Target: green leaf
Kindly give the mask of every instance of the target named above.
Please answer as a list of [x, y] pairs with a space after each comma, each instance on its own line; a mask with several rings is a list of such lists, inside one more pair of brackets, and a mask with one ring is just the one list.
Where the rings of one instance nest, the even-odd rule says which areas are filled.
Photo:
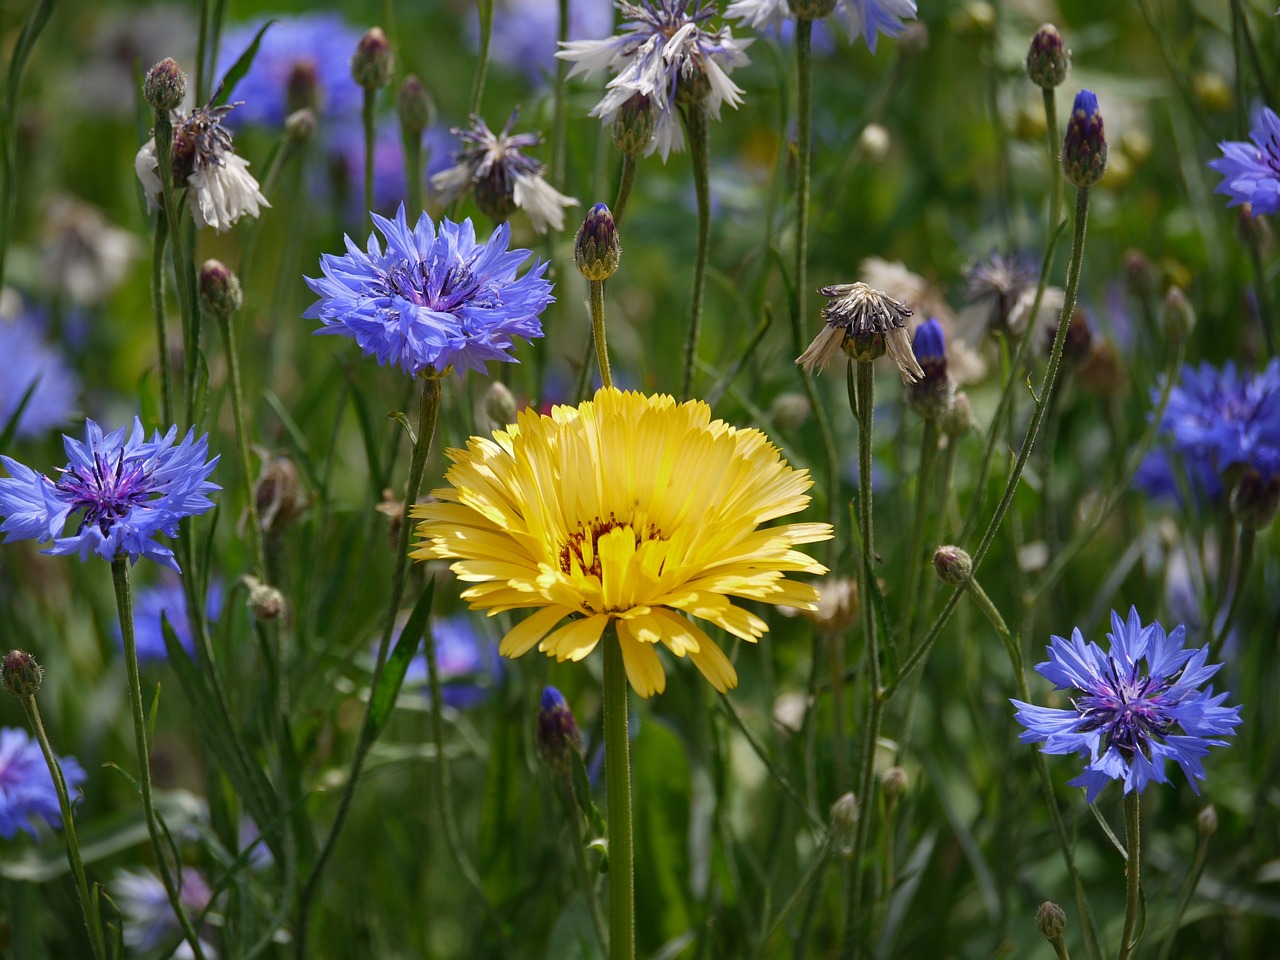
[[228, 102], [236, 86], [249, 70], [256, 56], [262, 39], [267, 29], [279, 21], [273, 18], [267, 21], [260, 29], [247, 49], [241, 55], [222, 78], [218, 86], [213, 103], [214, 107], [223, 105]]
[[692, 781], [686, 746], [672, 730], [657, 720], [645, 719], [632, 743], [632, 768], [635, 796], [639, 801], [633, 807], [634, 836], [641, 839], [635, 869], [636, 916], [646, 918], [637, 928], [637, 946], [640, 954], [649, 955], [688, 929], [693, 922], [688, 906], [693, 900], [686, 884], [690, 874], [688, 843]]
[[0, 449], [8, 449], [16, 435], [18, 425], [22, 415], [33, 395], [39, 383], [39, 376], [29, 387], [0, 433]]
[[371, 740], [376, 740], [384, 729], [390, 717], [410, 663], [428, 626], [434, 594], [435, 582], [434, 578], [429, 581], [400, 635], [379, 679], [377, 687], [372, 691], [369, 718]]

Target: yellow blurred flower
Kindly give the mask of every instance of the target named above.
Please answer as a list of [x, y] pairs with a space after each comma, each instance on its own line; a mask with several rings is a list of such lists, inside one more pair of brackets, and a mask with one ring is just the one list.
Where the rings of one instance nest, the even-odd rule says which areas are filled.
[[818, 597], [813, 585], [786, 579], [786, 573], [823, 574], [826, 568], [794, 547], [831, 538], [828, 523], [796, 523], [760, 529], [762, 523], [798, 512], [808, 504], [809, 472], [790, 468], [763, 433], [712, 420], [708, 404], [604, 388], [581, 406], [556, 406], [549, 417], [525, 409], [515, 425], [447, 453], [453, 463], [445, 478], [452, 485], [433, 492], [438, 501], [413, 507], [419, 538], [410, 555], [417, 560], [454, 559], [453, 572], [468, 585], [461, 597], [492, 615], [506, 610], [534, 609], [503, 638], [499, 652], [514, 659], [535, 647], [560, 661], [584, 659], [596, 647], [609, 623], [615, 624], [629, 682], [643, 698], [665, 689], [665, 673], [655, 648], [659, 641], [677, 656], [687, 656], [721, 693], [737, 685], [737, 674], [727, 657], [691, 617], [707, 621], [744, 640], [755, 641], [769, 628], [762, 619], [730, 601], [736, 597], [811, 610]]

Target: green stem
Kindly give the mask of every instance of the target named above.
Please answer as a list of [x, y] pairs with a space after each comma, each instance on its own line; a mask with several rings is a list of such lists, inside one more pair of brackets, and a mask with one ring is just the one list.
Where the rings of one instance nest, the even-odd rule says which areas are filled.
[[634, 904], [634, 860], [627, 706], [628, 690], [620, 643], [612, 624], [603, 639], [605, 660], [603, 696], [608, 849], [609, 855], [609, 960], [635, 960]]
[[1178, 905], [1158, 956], [1158, 960], [1169, 960], [1176, 937], [1207, 862], [1209, 836], [1203, 833], [1198, 837], [1197, 847], [1192, 866], [1185, 877], [1180, 891]]
[[624, 153], [622, 157], [622, 166], [617, 196], [612, 211], [616, 228], [621, 228], [634, 183], [636, 168], [636, 155]]
[[[417, 435], [413, 446], [389, 597], [378, 652], [375, 660], [370, 689], [377, 689], [388, 656], [407, 576], [409, 543], [412, 526], [410, 512], [417, 499], [435, 431], [441, 404], [442, 386], [439, 372], [429, 368], [420, 378], [422, 382]], [[367, 706], [350, 771], [344, 785], [335, 819], [318, 854], [300, 897], [295, 930], [295, 956], [300, 960], [308, 960], [307, 948], [309, 917], [323, 871], [331, 855], [350, 809], [367, 754], [374, 742], [371, 715], [375, 698], [370, 697]]]
[[490, 54], [493, 12], [493, 0], [478, 0], [480, 45], [479, 54], [469, 105], [469, 115], [475, 116], [479, 114], [485, 85]]
[[89, 937], [95, 960], [105, 960], [108, 956], [103, 938], [101, 921], [95, 900], [91, 898], [78, 842], [72, 806], [68, 789], [59, 760], [53, 751], [43, 725], [35, 695], [21, 698], [31, 726], [45, 759], [58, 797], [68, 861], [77, 884], [77, 894]]
[[[798, 16], [795, 28], [795, 45], [797, 61], [797, 184], [796, 217], [797, 224], [796, 251], [792, 297], [792, 315], [802, 319], [805, 315], [805, 298], [808, 292], [807, 265], [811, 170], [812, 61], [811, 44], [813, 19]], [[798, 352], [803, 343], [795, 343]]]
[[424, 209], [421, 132], [402, 129], [402, 141], [405, 164], [407, 188], [407, 197], [410, 221], [414, 223]]
[[910, 645], [922, 577], [927, 561], [924, 555], [924, 534], [929, 507], [932, 479], [937, 460], [938, 448], [938, 430], [936, 420], [929, 419], [924, 421], [915, 502], [915, 509], [908, 542], [906, 582], [901, 613], [901, 628], [899, 643]]
[[366, 86], [363, 90], [362, 109], [362, 117], [364, 148], [364, 169], [363, 186], [364, 206], [365, 212], [372, 212], [374, 208], [375, 125], [375, 115], [377, 90]]
[[1266, 269], [1263, 258], [1258, 235], [1252, 224], [1248, 224], [1243, 231], [1253, 268], [1255, 296], [1260, 324], [1269, 356], [1275, 356], [1277, 340], [1280, 333], [1273, 329], [1273, 319], [1267, 283]]
[[201, 104], [206, 103], [205, 68], [206, 53], [208, 46], [208, 37], [209, 21], [207, 0], [201, 0], [198, 11], [198, 32], [197, 45], [195, 53], [194, 88], [194, 103]]
[[[552, 158], [552, 183], [557, 189], [564, 190], [566, 186], [567, 128], [568, 101], [567, 90], [568, 61], [556, 59], [556, 75], [553, 96], [554, 100]], [[569, 39], [569, 0], [558, 0], [558, 16], [557, 37], [560, 47]]]
[[164, 425], [173, 424], [172, 384], [165, 318], [164, 275], [164, 257], [167, 235], [167, 219], [157, 216], [153, 251], [151, 285], [152, 304], [157, 333], [158, 363], [161, 381], [161, 409]]
[[591, 280], [589, 284], [593, 339], [597, 361], [601, 375], [603, 387], [609, 388], [613, 386], [606, 339], [604, 296], [604, 281]]
[[701, 101], [688, 105], [682, 114], [689, 142], [698, 212], [698, 234], [688, 330], [685, 346], [680, 398], [686, 401], [690, 397], [693, 385], [703, 309], [706, 273], [709, 251], [711, 220], [709, 174], [709, 128], [705, 104]]
[[[1012, 214], [1012, 189], [1008, 137], [1003, 124], [999, 104], [1000, 69], [998, 59], [998, 40], [1000, 33], [1000, 24], [993, 20], [988, 30], [987, 47], [988, 105], [996, 141], [996, 162], [997, 202], [1006, 248], [1013, 249]], [[998, 16], [999, 6], [992, 6], [993, 16]]]
[[1140, 904], [1140, 794], [1135, 788], [1124, 796], [1124, 815], [1127, 858], [1126, 865], [1126, 912], [1118, 960], [1128, 960], [1141, 937], [1134, 934]]
[[169, 867], [153, 798], [146, 721], [135, 640], [128, 558], [122, 554], [112, 560], [112, 572], [125, 658], [139, 775], [138, 779], [146, 822], [156, 863], [172, 909], [196, 960], [203, 960], [204, 955], [199, 938], [184, 910], [180, 893]]
[[244, 412], [243, 394], [237, 344], [232, 314], [219, 316], [230, 380], [232, 409], [237, 442], [241, 461], [241, 471], [247, 506], [250, 548], [257, 575], [265, 578], [267, 574], [262, 534], [259, 521]]
[[1050, 218], [1048, 226], [1051, 235], [1056, 232], [1061, 215], [1061, 208], [1064, 177], [1060, 161], [1060, 151], [1063, 143], [1058, 129], [1055, 88], [1042, 88], [1043, 99], [1046, 122], [1046, 130], [1051, 186]]
[[588, 906], [597, 940], [602, 950], [607, 946], [608, 936], [606, 923], [597, 892], [595, 880], [587, 860], [582, 838], [582, 817], [571, 775], [553, 777], [554, 785], [566, 818], [579, 883]]
[[1256, 532], [1251, 525], [1241, 525], [1233, 554], [1231, 580], [1228, 588], [1230, 600], [1221, 624], [1214, 634], [1210, 651], [1215, 655], [1219, 652], [1228, 635], [1237, 615], [1252, 565]]

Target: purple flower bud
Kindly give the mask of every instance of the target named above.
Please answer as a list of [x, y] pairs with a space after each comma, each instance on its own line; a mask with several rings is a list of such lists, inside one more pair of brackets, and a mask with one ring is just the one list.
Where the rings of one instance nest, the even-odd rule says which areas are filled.
[[1090, 90], [1081, 90], [1076, 96], [1063, 144], [1062, 164], [1065, 175], [1077, 187], [1086, 189], [1098, 183], [1105, 172], [1107, 164], [1107, 147], [1103, 121], [1096, 96]]

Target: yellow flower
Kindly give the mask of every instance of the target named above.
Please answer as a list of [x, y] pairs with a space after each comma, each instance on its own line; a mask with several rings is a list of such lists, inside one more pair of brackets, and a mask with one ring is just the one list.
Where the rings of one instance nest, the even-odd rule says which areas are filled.
[[677, 656], [687, 656], [721, 693], [737, 685], [737, 675], [727, 656], [689, 616], [707, 621], [744, 640], [755, 642], [769, 627], [760, 617], [730, 602], [736, 597], [812, 610], [818, 594], [813, 586], [784, 578], [787, 572], [823, 574], [826, 568], [794, 547], [831, 538], [828, 523], [797, 523], [761, 529], [760, 524], [802, 510], [808, 503], [808, 471], [791, 469], [762, 433], [711, 420], [709, 405], [604, 388], [579, 406], [557, 406], [549, 418], [525, 409], [516, 425], [470, 441], [466, 450], [450, 450], [449, 486], [433, 492], [438, 501], [413, 508], [420, 540], [410, 555], [416, 559], [454, 558], [453, 572], [468, 585], [461, 597], [488, 613], [534, 608], [503, 640], [499, 652], [514, 659], [535, 647], [560, 661], [581, 660], [592, 653], [610, 622], [615, 623], [629, 683], [643, 698], [665, 689], [665, 673], [655, 649], [659, 641]]

